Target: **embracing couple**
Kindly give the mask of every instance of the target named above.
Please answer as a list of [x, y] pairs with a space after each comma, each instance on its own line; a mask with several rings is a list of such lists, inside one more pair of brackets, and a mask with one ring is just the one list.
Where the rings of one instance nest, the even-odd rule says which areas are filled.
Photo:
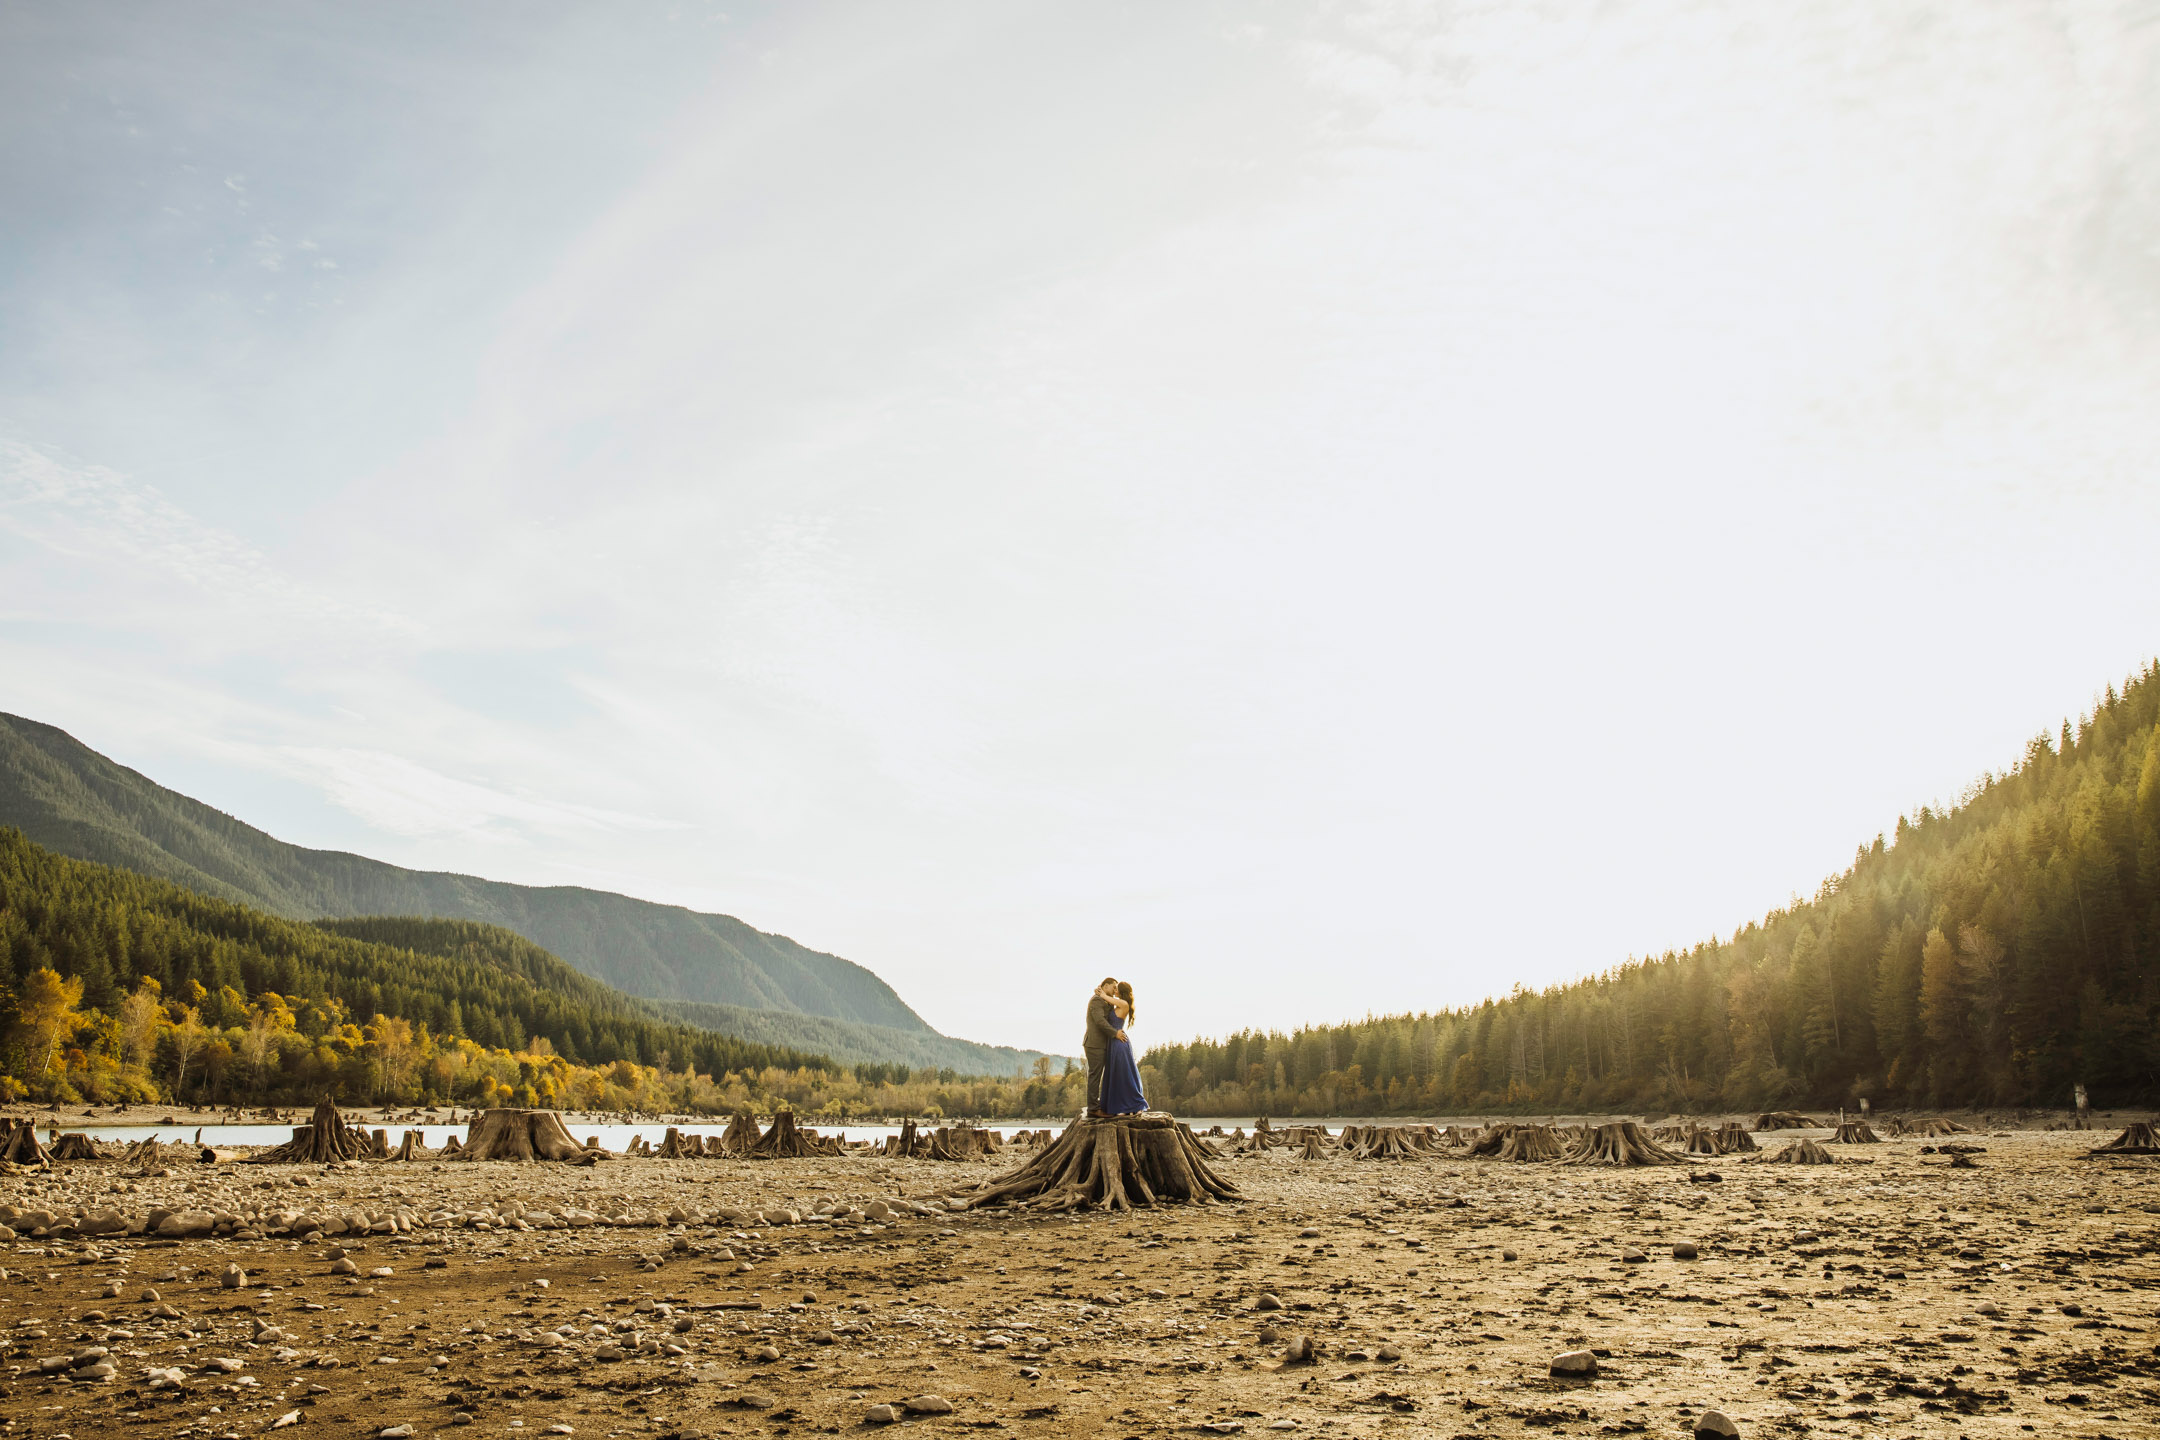
[[1091, 996], [1087, 1008], [1083, 1049], [1087, 1064], [1087, 1118], [1140, 1113], [1148, 1108], [1127, 1030], [1134, 1011], [1132, 985], [1106, 977]]

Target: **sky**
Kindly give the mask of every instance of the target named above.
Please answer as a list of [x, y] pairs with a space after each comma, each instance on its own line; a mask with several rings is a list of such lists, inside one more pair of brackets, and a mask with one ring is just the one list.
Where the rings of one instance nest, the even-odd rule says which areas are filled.
[[535, 885], [589, 885], [725, 913], [870, 966], [947, 1034], [1072, 1053], [1086, 991], [1106, 973], [1135, 981], [1140, 1042], [1472, 1003], [1712, 938], [1812, 892], [1903, 812], [1948, 802], [2160, 653], [2160, 3], [1087, 4], [0, 4], [0, 703], [289, 841]]

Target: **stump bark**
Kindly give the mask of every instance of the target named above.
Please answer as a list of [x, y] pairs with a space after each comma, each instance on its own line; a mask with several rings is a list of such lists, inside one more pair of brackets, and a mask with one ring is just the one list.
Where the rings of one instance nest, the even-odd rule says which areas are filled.
[[793, 1111], [781, 1110], [776, 1113], [772, 1126], [756, 1143], [750, 1152], [751, 1157], [760, 1159], [783, 1158], [803, 1158], [815, 1153], [814, 1145], [797, 1130]]
[[1555, 1161], [1564, 1158], [1568, 1149], [1552, 1126], [1512, 1126], [1491, 1154], [1504, 1161], [1527, 1163]]
[[480, 1111], [469, 1125], [465, 1141], [452, 1157], [462, 1161], [498, 1161], [527, 1162], [537, 1160], [592, 1164], [608, 1152], [584, 1147], [568, 1132], [559, 1112], [548, 1110], [520, 1110], [503, 1108]]
[[1637, 1122], [1623, 1121], [1594, 1126], [1576, 1142], [1562, 1158], [1564, 1164], [1658, 1165], [1686, 1163], [1684, 1157], [1664, 1148]]
[[1799, 1164], [1837, 1164], [1835, 1157], [1819, 1143], [1810, 1140], [1792, 1142], [1775, 1153], [1760, 1157], [1756, 1163]]
[[26, 1119], [6, 1122], [5, 1134], [0, 1136], [0, 1159], [19, 1165], [33, 1166], [47, 1164], [51, 1156], [37, 1135], [35, 1123]]
[[1169, 1203], [1210, 1203], [1242, 1200], [1235, 1186], [1213, 1171], [1197, 1139], [1168, 1113], [1148, 1112], [1075, 1121], [1051, 1146], [1016, 1169], [955, 1198], [968, 1209], [1012, 1203], [1059, 1211], [1096, 1208], [1118, 1211]]
[[55, 1161], [95, 1161], [107, 1158], [99, 1146], [85, 1134], [80, 1132], [70, 1132], [60, 1135], [50, 1149], [50, 1157]]
[[2130, 1125], [2114, 1140], [2089, 1152], [2093, 1155], [2124, 1154], [2160, 1154], [2160, 1134], [2151, 1122], [2138, 1122]]
[[309, 1124], [295, 1127], [291, 1140], [249, 1158], [251, 1163], [332, 1163], [361, 1158], [374, 1147], [358, 1128], [347, 1125], [331, 1100], [324, 1098], [316, 1106]]
[[753, 1155], [762, 1137], [752, 1114], [738, 1110], [732, 1114], [728, 1125], [721, 1135], [705, 1147], [705, 1154], [733, 1158], [748, 1158]]

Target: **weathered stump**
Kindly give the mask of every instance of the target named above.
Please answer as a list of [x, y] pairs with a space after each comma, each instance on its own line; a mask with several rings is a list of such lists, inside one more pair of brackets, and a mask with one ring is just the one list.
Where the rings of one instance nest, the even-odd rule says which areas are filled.
[[1761, 1114], [1754, 1127], [1757, 1132], [1792, 1129], [1830, 1128], [1802, 1113], [1790, 1111], [1778, 1111]]
[[[295, 1127], [291, 1140], [249, 1158], [251, 1163], [332, 1163], [363, 1158], [373, 1147], [361, 1130], [346, 1124], [333, 1102], [325, 1097], [316, 1106], [309, 1124]], [[143, 1163], [130, 1156], [131, 1163]]]
[[465, 1141], [452, 1157], [462, 1161], [499, 1161], [526, 1162], [538, 1160], [591, 1164], [608, 1153], [603, 1150], [590, 1149], [578, 1143], [566, 1128], [559, 1112], [548, 1110], [522, 1110], [502, 1108], [479, 1111], [469, 1126]]
[[1576, 1142], [1562, 1158], [1564, 1164], [1656, 1165], [1686, 1163], [1683, 1157], [1660, 1146], [1638, 1122], [1622, 1121], [1595, 1126]]
[[1554, 1127], [1539, 1125], [1524, 1125], [1510, 1128], [1493, 1153], [1503, 1161], [1529, 1163], [1556, 1161], [1565, 1157], [1568, 1149]]
[[70, 1132], [60, 1135], [50, 1148], [50, 1158], [55, 1161], [98, 1161], [107, 1157], [94, 1140], [81, 1132]]
[[6, 1128], [0, 1135], [0, 1160], [27, 1166], [45, 1165], [51, 1157], [44, 1144], [39, 1140], [35, 1123], [27, 1119], [3, 1122]]
[[923, 1142], [919, 1139], [915, 1120], [904, 1120], [898, 1134], [887, 1141], [884, 1153], [892, 1158], [910, 1158], [923, 1148]]
[[1960, 1123], [1944, 1118], [1934, 1118], [1916, 1122], [1912, 1127], [1912, 1132], [1924, 1138], [1935, 1138], [1948, 1135], [1974, 1133], [1971, 1128]]
[[1328, 1159], [1332, 1152], [1327, 1145], [1315, 1135], [1308, 1134], [1298, 1157], [1301, 1161]]
[[761, 1159], [782, 1158], [803, 1158], [816, 1153], [812, 1144], [797, 1130], [793, 1111], [781, 1110], [776, 1113], [772, 1126], [756, 1143], [750, 1152], [752, 1157]]
[[1758, 1157], [1755, 1163], [1830, 1165], [1837, 1163], [1835, 1157], [1819, 1143], [1811, 1140], [1803, 1140], [1791, 1143], [1775, 1153]]
[[429, 1158], [433, 1154], [425, 1144], [423, 1132], [416, 1130], [406, 1130], [392, 1158], [398, 1161], [414, 1161]]
[[655, 1158], [670, 1159], [686, 1158], [694, 1154], [702, 1154], [702, 1145], [693, 1146], [696, 1137], [684, 1137], [676, 1127], [667, 1127], [662, 1143], [655, 1152]]
[[1881, 1143], [1880, 1138], [1866, 1122], [1857, 1120], [1847, 1120], [1840, 1124], [1832, 1139], [1833, 1143], [1848, 1144], [1866, 1144]]
[[463, 1144], [462, 1139], [454, 1134], [446, 1137], [441, 1153], [446, 1157], [456, 1155], [462, 1152]]
[[1758, 1151], [1759, 1146], [1748, 1130], [1737, 1122], [1728, 1122], [1718, 1128], [1715, 1134], [1721, 1153], [1741, 1153]]
[[722, 1134], [705, 1147], [704, 1154], [735, 1158], [748, 1158], [756, 1152], [761, 1136], [753, 1115], [739, 1109], [732, 1114], [728, 1125]]
[[1206, 1203], [1241, 1200], [1235, 1187], [1212, 1170], [1196, 1138], [1167, 1113], [1148, 1113], [1077, 1120], [1052, 1145], [1017, 1168], [955, 1199], [969, 1209], [1012, 1202], [1059, 1211], [1092, 1208], [1123, 1210], [1166, 1203]]
[[2089, 1152], [2092, 1155], [2109, 1155], [2126, 1154], [2145, 1155], [2160, 1154], [2160, 1134], [2151, 1122], [2137, 1122], [2130, 1125], [2114, 1140]]

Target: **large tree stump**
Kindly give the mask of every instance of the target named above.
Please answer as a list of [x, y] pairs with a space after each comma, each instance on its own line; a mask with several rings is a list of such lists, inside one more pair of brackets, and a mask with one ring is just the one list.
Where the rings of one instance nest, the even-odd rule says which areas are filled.
[[1621, 1121], [1594, 1126], [1576, 1142], [1561, 1159], [1564, 1164], [1657, 1165], [1686, 1163], [1684, 1157], [1664, 1148], [1636, 1121]]
[[1329, 1158], [1333, 1152], [1316, 1134], [1308, 1132], [1298, 1157], [1301, 1161], [1322, 1160]]
[[1754, 1127], [1757, 1132], [1791, 1129], [1830, 1128], [1802, 1113], [1790, 1111], [1777, 1111], [1761, 1114]]
[[1924, 1138], [1933, 1138], [1950, 1135], [1974, 1133], [1971, 1128], [1960, 1123], [1944, 1118], [1934, 1118], [1917, 1122], [1912, 1127], [1912, 1132]]
[[655, 1158], [668, 1159], [686, 1158], [702, 1154], [702, 1144], [696, 1144], [696, 1136], [685, 1137], [675, 1126], [666, 1129], [663, 1141], [655, 1152]]
[[1835, 1134], [1832, 1138], [1832, 1143], [1849, 1144], [1867, 1144], [1880, 1143], [1880, 1139], [1868, 1124], [1859, 1120], [1845, 1120], [1839, 1125]]
[[889, 1158], [911, 1158], [917, 1151], [919, 1143], [915, 1120], [909, 1119], [903, 1121], [898, 1134], [886, 1140], [884, 1152]]
[[1502, 1161], [1530, 1163], [1555, 1161], [1564, 1158], [1568, 1149], [1560, 1135], [1553, 1127], [1541, 1125], [1512, 1126], [1502, 1139], [1495, 1154]]
[[103, 1150], [83, 1132], [70, 1132], [60, 1135], [50, 1148], [50, 1158], [55, 1161], [97, 1161], [107, 1158]]
[[954, 1199], [969, 1209], [1014, 1202], [1057, 1211], [1093, 1208], [1121, 1210], [1178, 1202], [1201, 1203], [1241, 1200], [1235, 1186], [1213, 1172], [1197, 1140], [1168, 1113], [1148, 1113], [1077, 1120], [1050, 1146], [1018, 1168]]
[[776, 1113], [771, 1128], [758, 1140], [750, 1152], [752, 1157], [761, 1159], [784, 1158], [804, 1158], [817, 1153], [808, 1139], [797, 1130], [793, 1111], [781, 1110]]
[[1358, 1145], [1349, 1151], [1351, 1158], [1357, 1160], [1413, 1160], [1425, 1158], [1426, 1154], [1418, 1136], [1404, 1127], [1388, 1126], [1373, 1126], [1361, 1128]]
[[433, 1154], [425, 1144], [424, 1135], [422, 1131], [409, 1129], [404, 1132], [399, 1145], [391, 1158], [398, 1161], [414, 1161], [430, 1158]]
[[753, 1115], [739, 1110], [732, 1114], [728, 1125], [721, 1136], [705, 1147], [705, 1154], [735, 1158], [748, 1158], [754, 1154], [762, 1138]]
[[1737, 1122], [1726, 1122], [1715, 1133], [1722, 1153], [1755, 1152], [1760, 1148], [1750, 1132]]
[[333, 1101], [325, 1097], [316, 1106], [309, 1124], [295, 1127], [291, 1140], [250, 1157], [250, 1163], [333, 1163], [362, 1158], [374, 1147], [361, 1130], [346, 1124]]
[[556, 1161], [591, 1164], [609, 1153], [579, 1144], [566, 1128], [558, 1111], [501, 1108], [479, 1111], [469, 1126], [465, 1141], [452, 1158], [464, 1161]]
[[2133, 1154], [2138, 1155], [2160, 1154], [2160, 1134], [2151, 1122], [2137, 1122], [2130, 1125], [2114, 1140], [2087, 1153], [2093, 1155]]
[[27, 1119], [2, 1122], [6, 1128], [0, 1132], [0, 1160], [26, 1166], [45, 1165], [51, 1157], [38, 1136], [35, 1122]]
[[1828, 1165], [1837, 1163], [1836, 1158], [1820, 1144], [1811, 1140], [1801, 1140], [1789, 1144], [1773, 1154], [1759, 1156], [1751, 1163], [1758, 1163]]

